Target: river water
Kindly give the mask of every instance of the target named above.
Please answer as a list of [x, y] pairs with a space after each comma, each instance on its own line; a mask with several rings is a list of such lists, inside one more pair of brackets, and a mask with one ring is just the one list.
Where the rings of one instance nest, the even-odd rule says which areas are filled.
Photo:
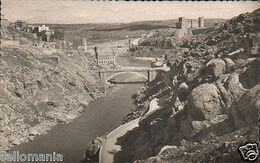
[[[101, 98], [89, 103], [86, 110], [82, 112], [81, 116], [74, 120], [68, 124], [62, 124], [55, 127], [50, 130], [48, 134], [37, 137], [31, 142], [25, 143], [19, 145], [14, 147], [10, 152], [14, 151], [18, 151], [25, 154], [32, 153], [41, 153], [45, 154], [54, 152], [63, 154], [63, 158], [64, 162], [72, 163], [80, 161], [87, 146], [90, 141], [97, 136], [101, 136], [119, 126], [124, 116], [131, 110], [135, 108], [135, 106], [131, 97], [138, 89], [142, 85], [138, 84], [134, 84], [128, 85], [119, 85], [112, 89], [114, 91], [108, 93], [106, 97]], [[138, 60], [136, 63], [134, 58], [128, 58], [120, 57], [120, 63], [126, 66], [149, 66], [150, 62], [146, 61], [142, 61]]]

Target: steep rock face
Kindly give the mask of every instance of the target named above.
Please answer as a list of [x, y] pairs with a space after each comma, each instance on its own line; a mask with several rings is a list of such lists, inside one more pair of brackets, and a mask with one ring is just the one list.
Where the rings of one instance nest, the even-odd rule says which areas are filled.
[[[164, 98], [159, 98], [160, 103], [165, 103], [161, 107], [142, 117], [139, 123], [140, 127], [135, 129], [132, 134], [130, 133], [122, 137], [121, 141], [119, 143], [123, 148], [122, 152], [119, 152], [115, 157], [117, 161], [130, 161], [147, 158], [147, 157], [158, 154], [161, 148], [166, 145], [176, 145], [181, 148], [183, 140], [187, 141], [200, 142], [206, 139], [209, 135], [213, 135], [217, 137], [221, 137], [233, 132], [242, 127], [253, 125], [254, 127], [257, 123], [257, 113], [259, 109], [259, 85], [255, 82], [250, 85], [250, 89], [244, 87], [245, 80], [242, 84], [239, 79], [246, 71], [250, 77], [249, 72], [253, 73], [259, 67], [260, 63], [258, 59], [251, 60], [241, 67], [231, 72], [220, 75], [217, 80], [211, 83], [204, 83], [200, 84], [189, 91], [189, 87], [183, 83], [178, 87], [175, 90], [177, 98], [170, 98], [169, 102], [166, 93]], [[181, 99], [186, 99], [182, 102], [184, 107], [182, 110], [178, 110], [175, 105], [167, 105], [170, 101], [174, 104], [172, 100], [178, 100], [181, 94], [181, 90], [185, 90], [186, 98]], [[254, 78], [249, 78], [246, 80], [255, 80], [260, 81], [259, 78], [260, 74], [255, 74]], [[159, 88], [155, 86], [159, 84], [159, 80], [152, 89]], [[152, 160], [161, 158], [156, 157]], [[246, 109], [244, 108], [247, 103]], [[138, 139], [134, 139], [138, 136]]]
[[[27, 45], [21, 45], [16, 47], [2, 47], [1, 52], [0, 61], [0, 104], [1, 108], [0, 113], [0, 139], [7, 143], [0, 143], [0, 151], [2, 152], [10, 148], [14, 144], [18, 144], [21, 142], [25, 142], [33, 139], [35, 135], [44, 134], [52, 127], [58, 123], [67, 123], [71, 120], [79, 116], [81, 111], [86, 107], [87, 103], [91, 100], [90, 93], [86, 86], [91, 87], [94, 89], [98, 88], [95, 84], [96, 79], [90, 72], [86, 71], [87, 67], [87, 58], [77, 53], [70, 57], [65, 54], [57, 53], [49, 55], [44, 54], [40, 49], [31, 47]], [[82, 74], [87, 74], [88, 77], [78, 75], [78, 71]]]
[[[221, 75], [217, 80], [212, 83], [204, 83], [194, 88], [189, 94], [183, 110], [177, 112], [173, 112], [170, 116], [160, 116], [155, 114], [154, 117], [144, 116], [141, 122], [149, 121], [152, 125], [147, 127], [144, 129], [140, 128], [135, 130], [136, 133], [152, 131], [150, 136], [146, 135], [146, 138], [141, 138], [145, 145], [140, 144], [130, 149], [141, 148], [153, 148], [155, 153], [161, 153], [156, 157], [150, 157], [150, 159], [141, 162], [147, 162], [151, 161], [160, 162], [166, 161], [181, 160], [192, 161], [199, 160], [203, 161], [208, 160], [204, 157], [198, 156], [197, 153], [193, 155], [189, 152], [191, 149], [188, 142], [194, 142], [193, 147], [195, 149], [197, 148], [197, 144], [202, 144], [207, 142], [210, 136], [214, 141], [212, 149], [217, 149], [220, 147], [215, 144], [217, 142], [222, 143], [226, 140], [230, 139], [224, 138], [237, 132], [238, 138], [242, 127], [256, 126], [258, 121], [257, 117], [259, 109], [259, 83], [254, 82], [249, 89], [244, 88], [239, 79], [246, 72], [254, 72], [260, 64], [258, 59], [252, 60], [242, 67], [230, 73]], [[245, 139], [233, 140], [232, 147], [228, 146], [224, 146], [224, 148], [228, 149], [230, 154], [236, 150], [239, 143], [245, 142]], [[144, 151], [139, 151], [137, 156], [133, 153], [128, 161], [136, 159], [137, 160], [151, 155], [151, 151], [147, 153]], [[157, 150], [161, 147], [166, 145], [176, 145], [178, 150], [170, 148], [162, 148], [165, 150]], [[214, 150], [205, 151], [203, 150], [204, 153], [211, 153], [209, 157], [214, 160], [216, 159]], [[248, 140], [257, 140], [257, 136], [249, 131], [248, 135]], [[178, 151], [186, 152], [189, 156], [180, 155]], [[260, 74], [255, 74], [254, 79], [260, 81], [259, 78]], [[166, 150], [171, 152], [167, 153], [171, 156], [164, 158]], [[124, 138], [126, 140], [130, 138], [127, 134]], [[221, 159], [223, 151], [219, 151]], [[154, 127], [153, 124], [158, 124], [158, 127]], [[160, 113], [166, 108], [161, 108]], [[161, 141], [158, 145], [159, 137]], [[249, 78], [246, 80], [254, 80]], [[147, 143], [147, 137], [149, 140]]]
[[[137, 96], [137, 103], [148, 102], [155, 97], [159, 99], [160, 103], [165, 103], [157, 111], [141, 118], [140, 123], [140, 127], [131, 132], [124, 136], [119, 143], [123, 148], [121, 153], [116, 154], [116, 160], [120, 162], [137, 160], [142, 159], [148, 156], [164, 153], [158, 148], [168, 145], [174, 145], [178, 147], [165, 150], [166, 156], [159, 155], [139, 162], [153, 161], [155, 162], [192, 161], [208, 161], [225, 159], [226, 152], [230, 156], [236, 151], [239, 144], [249, 141], [255, 141], [259, 138], [254, 130], [257, 125], [257, 114], [259, 110], [259, 102], [260, 60], [256, 58], [250, 58], [245, 51], [228, 58], [228, 54], [240, 48], [243, 36], [247, 32], [260, 32], [257, 21], [259, 17], [259, 13], [247, 13], [234, 18], [209, 33], [205, 34], [191, 42], [190, 52], [185, 55], [178, 54], [175, 58], [169, 58], [169, 64], [172, 70], [166, 74], [171, 76], [166, 79], [172, 81], [170, 85], [171, 90], [165, 94], [159, 93], [166, 86], [161, 83], [167, 78], [163, 78], [163, 74], [158, 78], [151, 82], [145, 90]], [[205, 146], [207, 150], [202, 150], [200, 155], [200, 149]], [[230, 136], [236, 136], [235, 140]], [[133, 137], [138, 135], [137, 140]], [[227, 150], [224, 153], [221, 149]], [[248, 132], [244, 133], [245, 128]], [[228, 142], [227, 146], [224, 141]], [[213, 145], [208, 147], [207, 144]], [[129, 156], [126, 151], [130, 152]], [[120, 155], [124, 152], [124, 156]]]

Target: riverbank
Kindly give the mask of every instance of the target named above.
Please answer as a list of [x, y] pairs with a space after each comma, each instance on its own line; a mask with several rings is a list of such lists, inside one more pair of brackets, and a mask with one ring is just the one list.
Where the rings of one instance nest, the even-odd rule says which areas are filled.
[[[111, 132], [107, 135], [105, 137], [101, 146], [100, 145], [99, 158], [99, 163], [110, 163], [114, 162], [114, 154], [120, 152], [121, 150], [121, 146], [117, 144], [117, 140], [119, 139], [133, 129], [139, 127], [139, 122], [141, 118], [138, 118], [122, 125]], [[159, 100], [155, 98], [150, 102], [148, 110], [146, 114], [144, 114], [148, 116], [152, 112], [159, 108], [158, 101]], [[109, 152], [112, 151], [113, 151], [113, 153]]]
[[134, 104], [132, 102], [131, 96], [136, 92], [141, 85], [119, 85], [112, 87], [112, 91], [109, 91], [105, 97], [96, 100], [89, 103], [87, 107], [78, 118], [74, 119], [71, 123], [58, 125], [56, 126], [45, 135], [36, 137], [34, 141], [22, 144], [12, 149], [12, 151], [20, 151], [20, 153], [46, 153], [56, 151], [54, 152], [63, 154], [64, 158], [64, 162], [79, 162], [83, 155], [84, 151], [88, 144], [93, 139], [98, 136], [103, 135], [116, 128], [121, 122], [123, 117], [131, 110], [135, 108]]
[[36, 136], [46, 134], [50, 129], [59, 124], [68, 123], [78, 117], [92, 99], [90, 95], [90, 90], [86, 89], [86, 86], [98, 96], [103, 92], [103, 86], [98, 84], [96, 77], [88, 69], [88, 61], [85, 56], [75, 52], [73, 55], [67, 57], [65, 53], [54, 53], [50, 55], [47, 55], [38, 49], [30, 46], [32, 45], [20, 45], [18, 46], [3, 46], [1, 50], [0, 59], [0, 118], [0, 153], [6, 152], [11, 148], [24, 142], [32, 141]]
[[[138, 89], [140, 88], [141, 84], [131, 84], [115, 85], [111, 84], [111, 85], [106, 86], [106, 96], [101, 98], [93, 99], [86, 101], [81, 100], [81, 103], [85, 102], [84, 104], [84, 108], [79, 108], [79, 114], [69, 121], [60, 123], [60, 120], [56, 123], [51, 124], [46, 122], [44, 126], [38, 126], [35, 131], [35, 135], [33, 135], [32, 141], [24, 141], [27, 142], [13, 147], [9, 152], [15, 151], [19, 151], [21, 153], [47, 153], [55, 151], [56, 153], [60, 153], [64, 155], [65, 162], [75, 162], [75, 160], [81, 161], [79, 160], [83, 157], [83, 153], [89, 142], [98, 136], [103, 135], [112, 130], [121, 124], [123, 117], [131, 110], [135, 109], [135, 105], [134, 105], [131, 97], [135, 94]], [[144, 78], [142, 77], [131, 73], [125, 76], [131, 80], [139, 80]], [[47, 129], [43, 131], [43, 127]]]

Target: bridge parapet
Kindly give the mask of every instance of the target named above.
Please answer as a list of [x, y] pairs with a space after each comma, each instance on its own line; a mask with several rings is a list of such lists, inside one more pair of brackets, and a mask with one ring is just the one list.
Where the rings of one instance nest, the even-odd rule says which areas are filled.
[[105, 82], [106, 83], [108, 79], [109, 79], [117, 74], [121, 74], [123, 72], [135, 72], [143, 75], [147, 77], [147, 81], [149, 82], [155, 79], [156, 75], [158, 71], [168, 71], [169, 69], [169, 67], [159, 67], [155, 68], [149, 67], [123, 67], [119, 69], [106, 69], [94, 70], [98, 75], [101, 81]]

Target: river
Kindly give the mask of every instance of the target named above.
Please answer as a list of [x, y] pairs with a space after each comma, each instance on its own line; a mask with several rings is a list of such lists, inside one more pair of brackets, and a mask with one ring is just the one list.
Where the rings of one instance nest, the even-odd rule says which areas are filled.
[[[97, 136], [101, 136], [119, 126], [124, 116], [131, 110], [135, 108], [135, 106], [131, 97], [138, 89], [142, 85], [138, 84], [127, 84], [125, 85], [119, 85], [114, 88], [113, 87], [113, 91], [107, 93], [106, 97], [101, 98], [89, 103], [86, 110], [82, 112], [81, 116], [71, 122], [72, 123], [58, 125], [50, 130], [46, 135], [39, 136], [35, 138], [32, 142], [23, 143], [19, 145], [14, 147], [10, 152], [14, 151], [18, 151], [25, 154], [32, 153], [41, 153], [45, 154], [54, 152], [63, 154], [63, 158], [64, 162], [72, 163], [80, 161], [87, 146], [90, 141]], [[151, 64], [146, 61], [142, 61], [138, 60], [136, 63], [134, 58], [128, 58], [120, 57], [120, 62], [125, 66], [133, 65], [134, 66], [147, 66]]]

